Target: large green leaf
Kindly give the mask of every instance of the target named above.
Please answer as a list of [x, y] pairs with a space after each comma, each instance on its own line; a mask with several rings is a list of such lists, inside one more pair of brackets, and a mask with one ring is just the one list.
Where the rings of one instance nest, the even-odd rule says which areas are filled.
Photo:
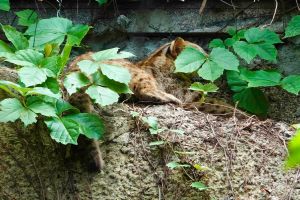
[[239, 102], [238, 105], [239, 108], [242, 108], [254, 114], [262, 116], [266, 116], [267, 112], [268, 112], [269, 104], [267, 99], [262, 91], [257, 88], [248, 88], [238, 93], [234, 94], [233, 98], [234, 102]]
[[276, 61], [277, 55], [277, 51], [276, 47], [272, 44], [268, 43], [263, 43], [261, 44], [251, 44], [252, 47], [256, 49], [257, 55], [263, 59], [270, 61]]
[[281, 43], [282, 42], [279, 37], [275, 32], [271, 31], [268, 29], [251, 28], [247, 30], [246, 29], [245, 36], [246, 40], [250, 43], [256, 43], [265, 42], [271, 44]]
[[61, 99], [61, 94], [59, 93], [53, 93], [50, 89], [42, 87], [35, 87], [33, 88], [25, 94], [27, 95], [25, 96], [34, 95], [41, 95], [57, 99]]
[[5, 60], [8, 62], [18, 65], [28, 67], [39, 67], [44, 58], [43, 54], [37, 51], [30, 49], [26, 49], [24, 50], [20, 50], [16, 52], [15, 53], [14, 55], [7, 59]]
[[127, 84], [121, 83], [108, 78], [108, 77], [99, 72], [93, 74], [93, 80], [96, 85], [98, 85], [102, 86], [107, 87], [116, 92], [121, 94], [122, 93], [127, 94], [125, 93], [133, 94], [133, 92], [132, 92]]
[[298, 95], [300, 90], [300, 75], [292, 75], [285, 77], [281, 82], [281, 87], [287, 91], [293, 94]]
[[240, 92], [248, 87], [248, 82], [247, 82], [241, 78], [240, 73], [235, 71], [228, 71], [226, 72], [227, 82], [231, 90], [235, 92]]
[[194, 48], [190, 47], [186, 47], [179, 55], [176, 59], [175, 61], [175, 65], [176, 67], [175, 72], [179, 72], [190, 73], [195, 71], [199, 69], [201, 65], [205, 62], [206, 58], [204, 54], [198, 50]]
[[102, 63], [101, 62], [100, 66], [102, 73], [108, 77], [108, 78], [116, 81], [122, 83], [127, 84], [129, 83], [131, 79], [131, 75], [128, 69], [127, 69], [123, 67], [111, 65], [106, 64]]
[[14, 98], [8, 98], [0, 102], [0, 122], [9, 122], [9, 121], [13, 122], [18, 119], [20, 118], [21, 120], [25, 125], [26, 126], [30, 124], [34, 123], [38, 120], [36, 120], [37, 115], [29, 109], [24, 107], [18, 99]]
[[204, 79], [207, 80], [213, 81], [219, 78], [223, 73], [224, 69], [214, 62], [212, 61], [206, 61], [202, 67], [197, 71], [198, 75]]
[[210, 56], [210, 60], [211, 60], [215, 63], [220, 67], [225, 68], [223, 69], [229, 70], [238, 71], [239, 62], [235, 55], [228, 50], [223, 48], [218, 47], [220, 48], [214, 48], [211, 53]]
[[26, 87], [37, 85], [45, 82], [47, 78], [47, 75], [43, 69], [35, 67], [22, 67], [18, 72], [18, 74], [22, 83], [24, 83]]
[[112, 104], [117, 102], [119, 97], [119, 95], [111, 89], [99, 86], [93, 86], [95, 85], [91, 86], [86, 90], [86, 92], [91, 98], [95, 100], [95, 102], [102, 106], [104, 106]]
[[234, 43], [233, 48], [235, 52], [249, 64], [255, 57], [257, 55], [256, 48], [255, 48], [251, 45], [250, 45], [246, 42], [242, 41], [238, 41]]
[[79, 45], [81, 41], [88, 31], [90, 27], [86, 25], [73, 25], [71, 21], [65, 18], [53, 17], [55, 18], [44, 19], [40, 20], [37, 24], [31, 24], [25, 34], [31, 36], [29, 42], [31, 46], [39, 49], [43, 49], [46, 44], [56, 44], [61, 45], [67, 35], [67, 44], [72, 46], [75, 45]]
[[47, 126], [50, 131], [50, 135], [52, 139], [53, 139], [57, 142], [64, 144], [77, 144], [77, 140], [80, 134], [80, 127], [78, 123], [73, 120], [65, 118], [58, 118], [52, 117], [46, 120], [45, 121], [45, 122]]
[[135, 57], [134, 56], [132, 53], [124, 51], [120, 51], [119, 53], [119, 48], [112, 48], [110, 49], [109, 49], [97, 52], [92, 55], [92, 58], [96, 61], [102, 61], [114, 59], [122, 59], [131, 57]]
[[25, 96], [28, 91], [33, 90], [30, 88], [25, 88], [21, 86], [20, 85], [9, 81], [1, 80], [0, 81], [0, 89], [2, 89], [8, 92], [10, 92], [11, 89], [15, 90], [15, 91], [20, 93], [23, 96]]
[[216, 92], [218, 89], [218, 87], [214, 84], [213, 83], [203, 84], [199, 82], [196, 82], [192, 84], [189, 89], [191, 90], [198, 91], [206, 93], [211, 92]]
[[31, 97], [27, 98], [26, 104], [29, 109], [36, 113], [38, 113], [44, 116], [52, 117], [56, 117], [56, 111], [55, 107], [51, 104], [45, 101], [38, 97]]
[[57, 56], [50, 56], [52, 57], [47, 57], [42, 60], [41, 64], [42, 68], [48, 69], [49, 70], [53, 73], [55, 77], [59, 75], [60, 70], [62, 66], [61, 59], [61, 57]]
[[289, 153], [288, 157], [286, 161], [286, 166], [290, 168], [292, 167], [296, 167], [300, 165], [300, 133], [300, 129], [297, 129], [296, 133], [295, 134], [288, 144], [288, 149]]
[[24, 26], [28, 26], [37, 22], [38, 20], [38, 15], [34, 10], [26, 9], [24, 10], [23, 10], [16, 12], [16, 14], [18, 17], [18, 25]]
[[248, 87], [265, 87], [276, 86], [280, 84], [281, 76], [282, 75], [278, 72], [274, 71], [267, 71], [263, 70], [251, 71], [244, 68], [244, 69], [241, 70], [241, 78], [244, 80], [248, 82]]
[[10, 46], [1, 40], [0, 41], [0, 52], [4, 52], [11, 53], [13, 52]]
[[0, 10], [9, 11], [10, 9], [10, 4], [9, 0], [0, 0]]
[[104, 124], [102, 120], [97, 115], [88, 113], [80, 113], [78, 114], [68, 115], [64, 118], [70, 119], [77, 122], [80, 125], [83, 136], [84, 135], [91, 139], [94, 139], [99, 140], [103, 135], [105, 131]]
[[70, 95], [74, 93], [76, 93], [77, 89], [79, 89], [90, 84], [90, 80], [82, 73], [78, 72], [73, 72], [75, 73], [72, 73], [67, 76], [66, 77], [64, 81], [64, 85], [66, 89]]
[[60, 85], [57, 79], [55, 78], [47, 78], [47, 80], [39, 86], [50, 89], [51, 91], [51, 92], [55, 93], [59, 93], [60, 91]]
[[83, 60], [77, 63], [77, 64], [81, 71], [82, 72], [86, 74], [86, 75], [90, 75], [94, 73], [99, 69], [100, 65], [99, 63], [89, 60]]
[[209, 48], [212, 48], [210, 49], [220, 47], [222, 48], [225, 48], [225, 44], [224, 44], [223, 40], [219, 39], [212, 39], [214, 40], [210, 41], [209, 46]]
[[2, 25], [2, 30], [4, 31], [5, 35], [9, 41], [13, 44], [16, 49], [17, 50], [21, 50], [26, 49], [29, 45], [28, 41], [21, 32], [18, 31], [13, 27], [9, 25]]
[[285, 31], [285, 38], [292, 37], [299, 35], [300, 35], [300, 15], [296, 15], [298, 16], [294, 16], [290, 22], [289, 22], [287, 27]]

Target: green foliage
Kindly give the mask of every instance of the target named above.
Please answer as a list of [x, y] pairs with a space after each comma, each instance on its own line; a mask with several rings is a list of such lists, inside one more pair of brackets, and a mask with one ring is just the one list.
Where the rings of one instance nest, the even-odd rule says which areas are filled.
[[196, 82], [192, 84], [189, 89], [192, 90], [202, 92], [205, 94], [209, 93], [210, 92], [217, 92], [218, 88], [215, 84], [211, 83], [205, 84], [203, 84], [199, 82]]
[[295, 134], [291, 140], [289, 141], [288, 146], [289, 154], [286, 160], [286, 164], [285, 162], [287, 168], [291, 168], [298, 167], [300, 164], [300, 133], [299, 124], [297, 124], [293, 126], [297, 129]]
[[300, 15], [296, 16], [294, 16], [288, 24], [288, 25], [285, 31], [285, 38], [293, 37], [296, 36], [300, 35]]
[[201, 191], [206, 190], [209, 188], [202, 183], [200, 182], [193, 182], [191, 185], [192, 187], [197, 189]]
[[190, 165], [186, 164], [181, 164], [177, 162], [173, 161], [174, 162], [169, 162], [166, 166], [171, 169], [174, 170], [174, 169], [183, 168], [187, 168], [192, 167]]
[[29, 25], [37, 23], [38, 19], [38, 15], [34, 10], [26, 9], [27, 10], [22, 10], [18, 12], [14, 13], [18, 16], [18, 25], [25, 26], [31, 26]]
[[10, 4], [9, 0], [0, 0], [0, 10], [7, 11], [11, 10], [10, 9]]
[[99, 3], [99, 5], [101, 5], [106, 4], [108, 0], [97, 0], [95, 1]]
[[16, 30], [17, 29], [13, 27], [8, 25], [2, 25], [2, 29], [5, 34], [6, 38], [12, 43], [16, 50], [22, 50], [28, 48], [29, 44], [28, 41], [22, 33]]

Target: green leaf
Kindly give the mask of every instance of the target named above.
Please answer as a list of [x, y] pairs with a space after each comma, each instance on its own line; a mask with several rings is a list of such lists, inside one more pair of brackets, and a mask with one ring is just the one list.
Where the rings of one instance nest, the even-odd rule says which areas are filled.
[[149, 127], [153, 129], [158, 130], [158, 121], [156, 117], [148, 116], [150, 117], [145, 118], [147, 117], [142, 117], [143, 122], [147, 124]]
[[201, 191], [209, 189], [209, 188], [202, 183], [200, 182], [194, 182], [190, 185], [193, 187]]
[[24, 83], [26, 87], [37, 85], [45, 82], [47, 78], [47, 75], [44, 70], [41, 69], [36, 67], [22, 67], [18, 72], [18, 74], [22, 83]]
[[99, 4], [100, 5], [106, 4], [108, 0], [96, 0]]
[[112, 48], [110, 49], [109, 49], [97, 52], [92, 55], [93, 60], [98, 61], [98, 62], [107, 60], [116, 59], [123, 59], [133, 57], [135, 56], [132, 53], [123, 51], [119, 52], [119, 48]]
[[288, 146], [289, 155], [285, 163], [288, 168], [291, 168], [299, 166], [300, 162], [300, 129], [297, 129], [296, 133], [295, 134], [291, 140], [289, 141]]
[[153, 141], [155, 142], [151, 142], [150, 141], [149, 146], [156, 146], [165, 144], [165, 142], [163, 141]]
[[9, 11], [10, 9], [10, 4], [9, 0], [0, 0], [0, 10]]
[[24, 26], [28, 26], [37, 22], [38, 20], [38, 15], [34, 10], [26, 9], [24, 10], [22, 10], [18, 12], [16, 12], [16, 14], [18, 17], [18, 25]]
[[210, 56], [210, 60], [211, 60], [215, 63], [220, 67], [225, 68], [223, 69], [229, 70], [238, 71], [239, 62], [235, 55], [228, 50], [223, 48], [214, 48], [211, 53]]
[[256, 48], [255, 48], [247, 43], [243, 41], [238, 41], [234, 43], [233, 48], [235, 52], [249, 64], [256, 56], [257, 55]]
[[228, 71], [226, 72], [227, 82], [231, 90], [235, 92], [240, 92], [248, 87], [248, 82], [247, 82], [241, 78], [240, 73], [235, 71]]
[[88, 25], [84, 25], [78, 24], [79, 25], [75, 25], [70, 28], [67, 33], [67, 44], [72, 45], [70, 46], [76, 45], [80, 45], [80, 44], [82, 40], [86, 35], [88, 32], [90, 28]]
[[232, 26], [228, 27], [227, 28], [227, 33], [232, 36], [234, 36], [237, 32], [237, 28]]
[[214, 62], [212, 61], [206, 61], [202, 67], [197, 71], [198, 75], [204, 79], [207, 80], [213, 81], [219, 78], [223, 73], [224, 69]]
[[64, 80], [64, 87], [65, 87], [67, 91], [70, 95], [77, 92], [77, 89], [79, 89], [90, 84], [90, 80], [82, 73], [78, 72], [74, 72], [66, 76], [66, 78]]
[[47, 88], [51, 90], [51, 92], [55, 93], [55, 94], [60, 92], [60, 86], [56, 78], [47, 78], [47, 80], [40, 86], [46, 88]]
[[191, 90], [198, 91], [206, 93], [211, 92], [217, 92], [217, 91], [219, 88], [214, 84], [213, 83], [203, 84], [199, 82], [196, 82], [192, 84], [189, 89]]
[[15, 53], [12, 57], [9, 58], [5, 61], [8, 62], [13, 63], [13, 64], [22, 66], [27, 67], [39, 67], [44, 58], [43, 54], [37, 51], [30, 49], [26, 49], [24, 50], [20, 50], [16, 52]]
[[43, 95], [49, 97], [51, 97], [57, 99], [61, 99], [61, 94], [59, 93], [56, 94], [51, 91], [50, 89], [42, 87], [34, 87], [34, 88], [27, 92], [26, 95], [26, 96], [33, 95]]
[[174, 161], [173, 162], [169, 162], [166, 166], [171, 169], [174, 170], [172, 169], [181, 168], [185, 168], [192, 167], [190, 165], [186, 164], [180, 164]]
[[238, 93], [234, 94], [233, 98], [234, 102], [239, 102], [238, 105], [238, 107], [245, 109], [245, 110], [257, 115], [264, 116], [266, 116], [267, 112], [268, 112], [269, 104], [267, 99], [262, 91], [257, 88], [248, 88]]
[[50, 131], [50, 135], [52, 139], [53, 139], [57, 142], [64, 144], [77, 144], [77, 140], [80, 134], [80, 127], [78, 123], [70, 119], [64, 118], [57, 118], [53, 117], [46, 120], [45, 121], [45, 122], [47, 126]]
[[69, 103], [61, 99], [56, 99], [54, 103], [55, 103], [56, 111], [60, 116], [62, 113], [67, 111], [73, 113], [79, 113], [80, 111]]
[[86, 91], [86, 92], [91, 98], [95, 100], [95, 102], [102, 106], [104, 106], [112, 104], [118, 102], [119, 95], [115, 92], [110, 89], [104, 87], [92, 85]]
[[224, 44], [228, 47], [232, 47], [235, 43], [236, 42], [239, 40], [232, 38], [227, 38], [224, 42]]
[[50, 70], [54, 75], [56, 77], [58, 76], [61, 68], [62, 68], [62, 64], [61, 57], [57, 56], [50, 56], [52, 57], [47, 57], [42, 60], [41, 64], [42, 68]]
[[300, 15], [296, 15], [298, 16], [294, 16], [288, 24], [288, 25], [285, 31], [285, 36], [284, 36], [285, 38], [292, 37], [299, 35], [300, 35]]
[[25, 88], [21, 86], [20, 85], [9, 81], [1, 80], [0, 81], [0, 88], [6, 91], [9, 90], [13, 89], [18, 92], [23, 96], [25, 96], [25, 95], [28, 91], [33, 90], [29, 88]]
[[11, 53], [13, 52], [9, 45], [4, 42], [1, 40], [0, 41], [0, 52], [4, 52]]
[[36, 23], [29, 26], [27, 31], [24, 33], [30, 36], [32, 36], [29, 41], [30, 45], [30, 46], [35, 47], [39, 49], [43, 49], [44, 45], [48, 44], [53, 44], [55, 43], [59, 45], [64, 41], [65, 37], [70, 29], [72, 28], [72, 23], [70, 20], [63, 18], [56, 17], [52, 18], [39, 20], [37, 24]]
[[94, 84], [107, 87], [112, 90], [120, 94], [122, 93], [127, 94], [125, 93], [132, 94], [134, 93], [132, 92], [127, 84], [120, 83], [110, 79], [106, 76], [100, 73], [100, 72], [96, 72], [98, 73], [93, 74], [93, 80]]
[[252, 47], [256, 49], [257, 55], [263, 59], [270, 61], [274, 61], [275, 63], [277, 56], [277, 50], [275, 46], [271, 44], [267, 43], [264, 43], [260, 44], [251, 44]]
[[104, 124], [103, 122], [97, 115], [88, 113], [80, 113], [78, 114], [68, 115], [64, 118], [70, 119], [76, 122], [80, 125], [82, 133], [82, 134], [91, 139], [94, 139], [99, 140], [103, 135], [105, 131]]
[[55, 107], [51, 104], [42, 100], [42, 99], [38, 97], [32, 97], [34, 96], [27, 98], [26, 104], [29, 109], [36, 113], [40, 114], [44, 116], [52, 117], [56, 117], [56, 111]]
[[206, 58], [204, 54], [198, 50], [194, 48], [190, 47], [186, 47], [179, 55], [176, 59], [175, 62], [176, 69], [175, 72], [179, 72], [190, 73], [195, 71], [199, 69], [201, 65], [205, 62]]
[[18, 32], [14, 27], [7, 25], [2, 25], [2, 30], [4, 31], [5, 35], [9, 41], [13, 44], [17, 51], [18, 50], [22, 50], [28, 48], [29, 44], [28, 45], [28, 41], [21, 32]]
[[281, 87], [287, 91], [293, 94], [298, 95], [300, 90], [300, 75], [291, 75], [289, 76], [284, 78], [281, 82]]
[[81, 71], [82, 72], [86, 74], [87, 75], [91, 75], [96, 72], [97, 72], [100, 66], [99, 63], [94, 62], [90, 60], [83, 60], [77, 63], [77, 64]]
[[271, 31], [268, 29], [251, 28], [247, 30], [246, 29], [245, 36], [246, 40], [250, 43], [256, 43], [265, 42], [269, 44], [273, 44], [280, 43], [282, 42], [279, 37], [275, 32]]
[[108, 78], [121, 83], [127, 84], [129, 83], [131, 79], [131, 75], [128, 69], [122, 67], [101, 63], [100, 66], [101, 70], [104, 75], [108, 77]]
[[223, 40], [219, 39], [213, 39], [209, 44], [209, 48], [214, 48], [218, 47], [225, 48], [225, 46]]
[[241, 78], [244, 80], [248, 82], [248, 87], [265, 87], [276, 86], [280, 84], [281, 76], [282, 75], [278, 72], [274, 71], [267, 71], [263, 70], [251, 71], [244, 68], [244, 69], [241, 70]]
[[0, 122], [9, 122], [9, 121], [13, 122], [20, 118], [21, 120], [25, 125], [26, 126], [30, 124], [34, 123], [38, 120], [36, 120], [37, 115], [35, 113], [28, 109], [24, 107], [18, 99], [14, 98], [8, 98], [0, 102]]

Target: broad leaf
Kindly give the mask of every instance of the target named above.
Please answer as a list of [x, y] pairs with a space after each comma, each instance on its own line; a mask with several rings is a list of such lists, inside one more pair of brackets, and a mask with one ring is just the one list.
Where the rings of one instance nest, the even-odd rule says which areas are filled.
[[0, 81], [0, 88], [6, 91], [9, 90], [8, 92], [12, 89], [18, 92], [23, 96], [25, 96], [28, 91], [33, 90], [29, 88], [25, 88], [21, 86], [20, 85], [9, 81], [1, 80]]
[[64, 86], [70, 95], [74, 93], [76, 93], [77, 89], [79, 89], [83, 87], [88, 85], [90, 82], [90, 80], [82, 73], [78, 72], [74, 72], [66, 76], [66, 78], [64, 80]]
[[2, 30], [4, 31], [5, 35], [9, 41], [13, 44], [16, 49], [17, 50], [21, 50], [26, 49], [29, 45], [27, 40], [21, 32], [17, 31], [14, 27], [7, 25], [2, 25]]
[[15, 53], [12, 57], [9, 58], [5, 61], [18, 65], [28, 67], [39, 67], [44, 58], [43, 54], [37, 51], [30, 49], [26, 49], [24, 50], [20, 50], [16, 52]]
[[82, 40], [88, 32], [90, 28], [88, 25], [84, 25], [78, 24], [79, 25], [75, 25], [70, 28], [67, 33], [67, 44], [72, 46], [75, 45], [80, 45], [80, 44]]
[[232, 38], [227, 38], [224, 42], [225, 46], [230, 47], [232, 47], [235, 43], [236, 42], [239, 40]]
[[22, 83], [24, 83], [26, 87], [37, 85], [42, 83], [46, 81], [47, 77], [47, 75], [44, 70], [40, 69], [42, 68], [32, 67], [22, 67], [18, 72], [18, 74]]
[[26, 96], [33, 95], [42, 95], [53, 98], [57, 99], [61, 99], [61, 95], [62, 94], [58, 93], [57, 94], [52, 92], [50, 89], [42, 87], [34, 87], [34, 88], [27, 92], [26, 95]]
[[281, 87], [287, 91], [293, 94], [298, 95], [300, 90], [300, 75], [291, 75], [289, 76], [284, 78], [281, 82]]
[[51, 104], [42, 100], [41, 98], [35, 97], [29, 97], [26, 102], [27, 107], [34, 112], [40, 114], [44, 116], [52, 117], [56, 117], [56, 111], [55, 107]]
[[234, 43], [233, 48], [235, 52], [249, 64], [255, 57], [257, 55], [256, 48], [255, 48], [247, 43], [243, 41], [238, 41]]
[[277, 56], [277, 51], [276, 47], [272, 44], [267, 43], [264, 43], [260, 44], [251, 44], [252, 47], [256, 49], [257, 55], [263, 59], [270, 61], [274, 61], [275, 63]]
[[70, 119], [64, 118], [57, 118], [53, 117], [46, 120], [45, 121], [45, 122], [47, 126], [50, 131], [50, 135], [52, 139], [53, 139], [57, 142], [64, 144], [77, 144], [77, 140], [80, 134], [80, 127], [78, 123]]
[[245, 36], [246, 40], [250, 43], [256, 43], [265, 42], [269, 44], [273, 44], [280, 43], [282, 42], [279, 37], [276, 33], [271, 31], [268, 29], [251, 28], [247, 30], [246, 29]]
[[203, 53], [196, 49], [191, 47], [187, 47], [182, 51], [176, 59], [175, 62], [176, 69], [175, 72], [179, 72], [190, 73], [195, 71], [199, 69], [201, 65], [205, 62], [206, 58], [204, 54], [203, 56]]
[[123, 67], [111, 65], [106, 64], [102, 63], [100, 64], [101, 72], [110, 79], [114, 80], [121, 83], [127, 84], [129, 83], [131, 79], [131, 75], [128, 69], [127, 69]]
[[41, 83], [41, 87], [47, 88], [51, 90], [51, 92], [55, 93], [55, 94], [60, 92], [60, 86], [57, 80], [58, 79], [52, 78], [47, 78], [47, 79], [42, 85]]
[[26, 9], [24, 10], [22, 10], [18, 12], [16, 12], [16, 14], [18, 17], [18, 25], [24, 26], [28, 26], [37, 22], [38, 20], [38, 15], [34, 10]]
[[11, 53], [13, 52], [10, 46], [1, 40], [0, 41], [0, 52], [4, 52]]
[[278, 72], [272, 71], [259, 70], [255, 71], [251, 71], [246, 69], [242, 69], [241, 72], [241, 78], [246, 81], [248, 82], [248, 87], [265, 87], [276, 86], [280, 84], [281, 76], [282, 75]]
[[143, 122], [147, 124], [150, 128], [157, 130], [158, 128], [158, 119], [155, 117], [150, 116], [146, 118], [147, 117], [144, 117], [142, 118]]
[[248, 82], [247, 82], [241, 78], [240, 73], [235, 71], [228, 71], [226, 72], [227, 82], [231, 90], [235, 92], [240, 92], [248, 87]]
[[119, 53], [119, 48], [112, 48], [110, 49], [109, 49], [97, 52], [92, 55], [93, 60], [98, 61], [102, 61], [114, 59], [122, 59], [131, 57], [135, 57], [134, 56], [133, 54], [129, 52], [121, 51]]
[[94, 73], [99, 69], [100, 65], [99, 63], [94, 62], [90, 60], [83, 60], [77, 63], [77, 64], [81, 71], [82, 72], [86, 74], [86, 75], [90, 75]]
[[248, 88], [238, 93], [234, 94], [233, 98], [234, 102], [239, 102], [238, 105], [238, 107], [245, 109], [245, 110], [257, 115], [264, 116], [266, 116], [267, 112], [268, 112], [269, 104], [267, 99], [262, 91], [257, 88]]
[[132, 94], [134, 93], [132, 92], [127, 84], [117, 82], [108, 78], [108, 77], [104, 75], [99, 72], [98, 72], [94, 74], [93, 77], [94, 84], [107, 87], [112, 90], [120, 94], [122, 93], [127, 94], [125, 93]]
[[110, 89], [104, 87], [98, 86], [93, 86], [95, 85], [91, 86], [86, 90], [86, 92], [91, 98], [95, 100], [95, 102], [102, 106], [104, 106], [112, 104], [118, 102], [119, 95], [115, 92]]
[[0, 10], [9, 11], [10, 9], [10, 4], [9, 0], [0, 0]]
[[210, 60], [211, 60], [215, 63], [220, 67], [225, 68], [223, 69], [229, 70], [238, 71], [239, 62], [235, 55], [228, 50], [223, 48], [214, 48], [211, 53], [210, 56]]
[[198, 75], [204, 79], [207, 80], [213, 81], [219, 78], [223, 73], [224, 69], [214, 62], [212, 61], [206, 61], [202, 67], [197, 71]]
[[37, 115], [29, 109], [24, 107], [18, 99], [14, 98], [8, 98], [0, 102], [0, 122], [9, 122], [9, 121], [13, 122], [18, 119], [20, 118], [21, 120], [24, 124], [26, 126], [30, 124], [34, 123], [38, 120], [36, 120]]
[[41, 64], [42, 68], [48, 69], [49, 70], [53, 73], [55, 77], [59, 75], [60, 70], [62, 67], [61, 57], [57, 56], [50, 56], [52, 57], [47, 57], [42, 60]]
[[299, 35], [300, 35], [300, 15], [296, 15], [298, 16], [294, 16], [290, 22], [289, 22], [287, 27], [285, 31], [285, 38], [292, 37]]
[[82, 134], [91, 139], [94, 139], [99, 140], [103, 135], [105, 131], [104, 124], [102, 120], [97, 115], [88, 113], [80, 113], [78, 114], [68, 115], [64, 118], [70, 119], [76, 122], [80, 125], [82, 133]]

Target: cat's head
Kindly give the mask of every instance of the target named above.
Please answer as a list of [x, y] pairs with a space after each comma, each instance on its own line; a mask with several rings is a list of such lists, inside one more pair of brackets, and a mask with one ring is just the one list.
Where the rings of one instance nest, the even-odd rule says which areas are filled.
[[173, 41], [171, 42], [170, 47], [170, 51], [171, 55], [175, 58], [187, 47], [189, 46], [194, 48], [198, 50], [204, 54], [206, 55], [207, 54], [200, 46], [196, 44], [185, 40], [180, 37], [178, 37]]

